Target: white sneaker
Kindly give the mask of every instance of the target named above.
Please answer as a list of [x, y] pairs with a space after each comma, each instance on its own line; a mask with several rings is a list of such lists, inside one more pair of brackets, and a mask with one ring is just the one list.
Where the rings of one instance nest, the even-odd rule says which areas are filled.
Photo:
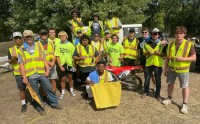
[[167, 105], [172, 103], [172, 100], [168, 98], [167, 98], [161, 102], [163, 103], [161, 104]]
[[71, 96], [74, 96], [72, 97], [76, 96], [76, 94], [73, 90], [73, 92], [70, 92]]
[[180, 112], [180, 113], [185, 114], [187, 114], [188, 110], [187, 112], [188, 108], [188, 106], [186, 104], [182, 104], [182, 106]]
[[91, 103], [93, 99], [89, 97], [88, 97], [86, 101], [87, 104]]
[[61, 94], [60, 99], [60, 100], [64, 99], [64, 94]]

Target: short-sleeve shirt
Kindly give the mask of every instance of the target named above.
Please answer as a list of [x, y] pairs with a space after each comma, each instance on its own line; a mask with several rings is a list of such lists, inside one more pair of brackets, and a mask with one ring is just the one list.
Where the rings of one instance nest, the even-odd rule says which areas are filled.
[[114, 66], [121, 66], [121, 61], [119, 60], [120, 56], [120, 55], [124, 53], [124, 49], [122, 45], [118, 43], [115, 44], [111, 43], [108, 45], [108, 47], [106, 51], [106, 53], [108, 53], [111, 60], [112, 58], [112, 62], [111, 65]]
[[[108, 72], [108, 81], [113, 81], [113, 78], [110, 72]], [[103, 79], [105, 78], [103, 76], [99, 76], [99, 82], [102, 78]], [[90, 81], [91, 81], [90, 77], [88, 75], [87, 80]], [[94, 82], [93, 81], [93, 83], [94, 83]]]
[[71, 42], [67, 41], [66, 43], [61, 43], [56, 46], [55, 52], [55, 56], [59, 57], [60, 59], [61, 65], [68, 64], [66, 65], [73, 66], [73, 60], [72, 56], [74, 52], [75, 48], [73, 44]]

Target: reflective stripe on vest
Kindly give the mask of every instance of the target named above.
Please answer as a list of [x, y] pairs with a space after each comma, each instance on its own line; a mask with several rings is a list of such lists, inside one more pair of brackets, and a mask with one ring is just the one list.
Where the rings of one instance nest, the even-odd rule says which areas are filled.
[[129, 43], [128, 38], [127, 38], [123, 40], [123, 46], [125, 53], [124, 54], [124, 58], [136, 59], [136, 58], [138, 54], [137, 50], [138, 42], [138, 41], [135, 37], [131, 43], [130, 41]]
[[[110, 20], [108, 20], [104, 23], [106, 23], [106, 25], [110, 31], [111, 34], [119, 34], [119, 29], [111, 29], [114, 27], [118, 27], [118, 18], [114, 17]], [[111, 22], [112, 20], [112, 24]]]
[[178, 73], [184, 73], [189, 72], [189, 70], [191, 62], [180, 62], [176, 61], [176, 57], [187, 57], [185, 58], [189, 57], [190, 47], [191, 49], [192, 43], [184, 39], [180, 46], [179, 47], [177, 51], [176, 48], [175, 41], [171, 43], [170, 44], [167, 50], [167, 58], [169, 59], [169, 63], [168, 64], [169, 68], [170, 68]]
[[[162, 67], [163, 65], [163, 58], [160, 56], [153, 54], [155, 55], [147, 55], [146, 58], [146, 62], [145, 66], [152, 66], [153, 65], [158, 67]], [[157, 45], [154, 49], [149, 45], [146, 43], [145, 44], [146, 49], [143, 50], [146, 52], [145, 50], [147, 50], [151, 52], [152, 53], [154, 53], [156, 51], [162, 52], [163, 46], [161, 44], [161, 40], [158, 44], [157, 42]]]
[[[77, 30], [79, 30], [79, 29], [83, 31], [83, 27], [80, 27], [77, 22], [76, 22], [72, 19], [70, 22], [72, 25], [76, 34]], [[81, 22], [82, 18], [77, 18], [78, 21]]]
[[[16, 75], [21, 75], [20, 68], [19, 64], [17, 63], [13, 64], [12, 63], [13, 70], [13, 74]], [[18, 56], [18, 50], [16, 45], [11, 48], [9, 48], [9, 49], [11, 56], [19, 57]]]
[[[46, 61], [47, 60], [49, 62], [53, 61], [54, 57], [54, 46], [52, 42], [50, 41], [49, 40], [47, 46], [48, 44], [47, 49], [48, 50], [45, 50]], [[41, 46], [42, 48], [43, 46], [41, 42], [39, 42]]]
[[36, 73], [36, 72], [40, 74], [44, 74], [45, 73], [45, 69], [44, 60], [42, 53], [43, 55], [43, 50], [41, 45], [38, 41], [36, 44], [35, 42], [35, 50], [33, 55], [30, 55], [27, 51], [23, 51], [24, 47], [23, 50], [21, 47], [20, 52], [21, 56], [22, 55], [24, 67], [25, 68], [26, 76], [28, 77]]
[[108, 81], [108, 71], [105, 70], [103, 76], [102, 74], [103, 79], [101, 79], [99, 83], [107, 83]]
[[94, 45], [94, 41], [93, 41], [90, 43], [94, 46], [95, 46], [95, 47], [98, 51], [98, 53], [101, 49], [102, 44], [100, 43], [102, 42], [98, 41], [98, 45], [97, 46]]
[[95, 47], [92, 45], [88, 45], [88, 54], [87, 52], [84, 47], [84, 46], [80, 44], [80, 45], [77, 46], [77, 51], [80, 57], [87, 57], [83, 60], [81, 60], [77, 63], [81, 66], [79, 67], [94, 66], [95, 66], [94, 59], [95, 61], [94, 55], [95, 57]]

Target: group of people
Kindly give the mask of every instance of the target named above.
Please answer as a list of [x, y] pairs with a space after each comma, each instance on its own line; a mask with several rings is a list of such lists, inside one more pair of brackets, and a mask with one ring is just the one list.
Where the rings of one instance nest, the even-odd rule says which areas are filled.
[[[56, 79], [59, 78], [61, 89], [61, 94], [58, 99], [64, 99], [65, 95], [67, 77], [70, 88], [69, 91], [72, 96], [76, 96], [76, 92], [74, 90], [74, 73], [78, 82], [86, 85], [87, 98], [87, 104], [92, 101], [92, 95], [90, 85], [101, 82], [107, 77], [109, 77], [108, 82], [113, 80], [111, 75], [105, 71], [105, 68], [107, 63], [113, 66], [132, 66], [140, 64], [144, 67], [144, 91], [140, 98], [144, 98], [149, 95], [150, 78], [154, 76], [156, 89], [155, 94], [155, 98], [165, 104], [170, 104], [172, 101], [172, 96], [175, 80], [177, 76], [180, 82], [180, 86], [182, 89], [183, 103], [180, 112], [183, 113], [187, 113], [187, 105], [189, 93], [189, 69], [191, 61], [196, 61], [196, 54], [192, 43], [184, 39], [184, 38], [187, 33], [187, 29], [182, 26], [176, 27], [175, 32], [175, 40], [166, 45], [166, 41], [160, 38], [160, 29], [154, 28], [150, 33], [147, 27], [143, 27], [141, 31], [143, 37], [137, 38], [135, 36], [135, 29], [130, 27], [128, 36], [125, 36], [121, 44], [119, 41], [118, 33], [122, 25], [118, 18], [114, 17], [112, 12], [108, 13], [110, 18], [105, 22], [106, 30], [105, 29], [102, 22], [98, 20], [99, 16], [96, 14], [93, 15], [94, 21], [89, 22], [89, 26], [87, 32], [83, 33], [81, 18], [78, 18], [78, 11], [72, 11], [73, 18], [70, 22], [71, 29], [74, 34], [74, 38], [72, 41], [68, 41], [68, 34], [64, 31], [60, 31], [58, 34], [58, 38], [56, 38], [56, 30], [53, 28], [48, 29], [48, 31], [44, 29], [40, 30], [39, 35], [40, 36], [39, 41], [34, 41], [34, 33], [30, 30], [24, 30], [23, 35], [19, 32], [13, 32], [13, 39], [15, 42], [15, 46], [11, 47], [8, 53], [9, 63], [12, 64], [14, 70], [14, 74], [19, 91], [22, 104], [21, 112], [26, 112], [27, 106], [25, 100], [25, 92], [26, 84], [30, 84], [41, 100], [48, 100], [52, 108], [61, 109], [63, 108], [58, 102], [56, 94], [57, 87], [56, 84]], [[163, 71], [166, 77], [167, 75], [168, 90], [167, 88], [168, 96], [166, 99], [162, 100], [160, 96], [161, 86], [161, 75]], [[44, 108], [35, 101], [35, 107], [41, 115], [45, 114]], [[41, 89], [37, 88], [40, 83]], [[42, 98], [40, 95], [40, 90], [42, 93]]]

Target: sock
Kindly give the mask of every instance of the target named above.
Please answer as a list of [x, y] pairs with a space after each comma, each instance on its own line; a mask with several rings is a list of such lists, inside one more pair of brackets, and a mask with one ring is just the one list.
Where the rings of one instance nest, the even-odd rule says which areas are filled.
[[172, 99], [172, 97], [168, 96], [169, 99]]
[[26, 104], [25, 99], [20, 101], [22, 102], [22, 105]]
[[183, 104], [187, 105], [187, 103], [183, 102]]
[[70, 92], [73, 92], [73, 87], [70, 87]]
[[62, 89], [61, 92], [61, 94], [65, 94], [65, 89]]

